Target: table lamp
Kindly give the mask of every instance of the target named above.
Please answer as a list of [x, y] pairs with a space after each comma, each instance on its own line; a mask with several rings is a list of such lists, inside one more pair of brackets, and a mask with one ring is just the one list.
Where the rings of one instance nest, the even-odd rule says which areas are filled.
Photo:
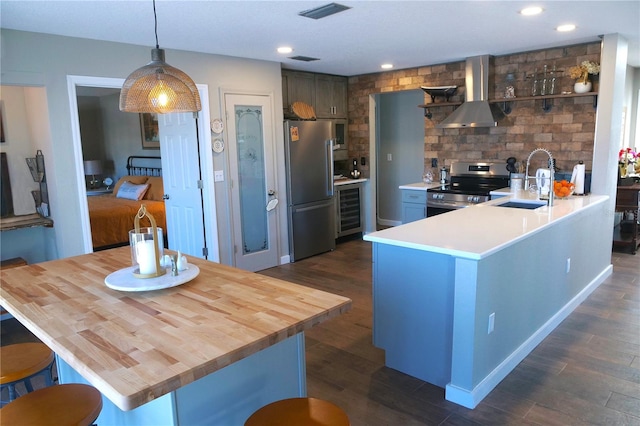
[[102, 164], [101, 160], [89, 160], [84, 162], [84, 170], [85, 176], [91, 176], [91, 180], [89, 181], [90, 189], [94, 189], [99, 185], [99, 180], [96, 179], [96, 175], [101, 175], [103, 171]]

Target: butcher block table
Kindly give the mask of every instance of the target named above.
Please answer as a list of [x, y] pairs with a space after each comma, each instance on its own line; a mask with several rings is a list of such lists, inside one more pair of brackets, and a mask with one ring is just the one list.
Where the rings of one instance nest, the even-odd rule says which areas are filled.
[[188, 257], [189, 263], [199, 266], [200, 272], [195, 279], [179, 286], [160, 290], [137, 292], [116, 291], [106, 286], [104, 281], [107, 274], [131, 266], [130, 247], [110, 250], [5, 270], [1, 272], [0, 304], [56, 353], [60, 383], [79, 382], [92, 384], [103, 393], [104, 408], [96, 423], [102, 425], [190, 425], [195, 424], [240, 425], [257, 409], [278, 399], [306, 396], [304, 330], [351, 309], [351, 299], [200, 259]]

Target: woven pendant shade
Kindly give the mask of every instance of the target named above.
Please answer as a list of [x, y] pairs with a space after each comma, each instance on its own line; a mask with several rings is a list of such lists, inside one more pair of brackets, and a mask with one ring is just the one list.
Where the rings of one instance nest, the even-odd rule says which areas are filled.
[[139, 113], [196, 112], [201, 110], [201, 103], [197, 87], [191, 78], [179, 69], [171, 66], [164, 61], [165, 57], [163, 49], [156, 48], [152, 50], [152, 61], [146, 65], [132, 72], [126, 79], [121, 91], [119, 107], [121, 111]]

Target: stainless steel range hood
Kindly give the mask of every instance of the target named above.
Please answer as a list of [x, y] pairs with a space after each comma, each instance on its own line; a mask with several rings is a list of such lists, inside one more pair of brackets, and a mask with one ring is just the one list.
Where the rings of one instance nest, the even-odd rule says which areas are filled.
[[454, 128], [477, 127], [494, 127], [498, 125], [488, 102], [489, 55], [483, 55], [481, 56], [471, 57], [466, 59], [465, 92], [465, 102], [443, 121], [435, 126], [437, 128]]

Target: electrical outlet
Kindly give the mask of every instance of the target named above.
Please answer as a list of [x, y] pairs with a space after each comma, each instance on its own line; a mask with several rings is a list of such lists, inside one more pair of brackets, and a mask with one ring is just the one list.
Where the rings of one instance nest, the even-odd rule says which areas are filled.
[[362, 156], [360, 162], [362, 166], [365, 166], [366, 164], [366, 157]]
[[569, 258], [567, 258], [566, 263], [566, 273], [569, 273], [570, 272], [571, 264], [571, 259]]
[[488, 334], [490, 334], [494, 331], [495, 321], [495, 312], [489, 315], [488, 324]]
[[438, 167], [438, 162], [437, 158], [432, 158], [431, 161], [431, 167], [435, 168]]
[[224, 181], [224, 175], [223, 170], [214, 170], [214, 181], [217, 182]]

